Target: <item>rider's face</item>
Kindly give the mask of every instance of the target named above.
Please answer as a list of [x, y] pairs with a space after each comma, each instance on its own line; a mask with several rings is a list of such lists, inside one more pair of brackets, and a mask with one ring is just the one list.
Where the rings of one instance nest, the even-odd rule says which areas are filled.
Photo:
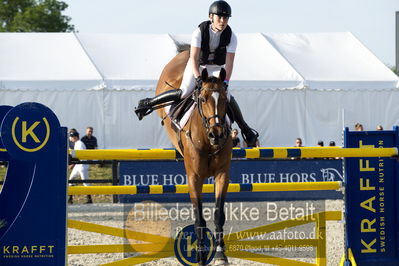
[[222, 31], [227, 27], [229, 19], [229, 17], [221, 16], [220, 16], [216, 14], [211, 14], [210, 16], [211, 22], [212, 20], [213, 29], [217, 31]]

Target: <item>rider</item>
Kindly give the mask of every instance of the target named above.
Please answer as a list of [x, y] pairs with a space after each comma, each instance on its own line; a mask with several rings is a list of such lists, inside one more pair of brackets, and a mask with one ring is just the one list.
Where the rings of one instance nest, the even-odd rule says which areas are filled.
[[[190, 53], [190, 57], [184, 72], [182, 83], [180, 89], [173, 89], [160, 94], [153, 98], [146, 98], [139, 101], [139, 105], [135, 111], [140, 121], [153, 106], [172, 101], [176, 101], [191, 94], [195, 87], [201, 87], [201, 72], [205, 67], [210, 73], [219, 71], [223, 66], [226, 71], [226, 79], [223, 81], [227, 89], [232, 72], [237, 42], [236, 36], [228, 25], [229, 18], [231, 17], [231, 7], [226, 1], [216, 1], [209, 7], [209, 21], [202, 22], [192, 35]], [[233, 96], [230, 94], [229, 104], [233, 112], [234, 118], [242, 131], [244, 139], [250, 148], [256, 146], [258, 134], [251, 129], [244, 120], [239, 107]]]

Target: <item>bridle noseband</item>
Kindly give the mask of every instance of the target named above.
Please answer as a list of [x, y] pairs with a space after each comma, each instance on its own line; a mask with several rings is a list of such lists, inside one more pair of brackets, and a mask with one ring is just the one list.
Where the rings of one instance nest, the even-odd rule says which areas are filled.
[[[204, 113], [202, 104], [206, 102], [206, 99], [200, 94], [204, 90], [208, 90], [214, 92], [219, 92], [224, 88], [203, 88], [203, 87], [199, 89], [197, 87], [194, 93], [194, 99], [196, 103], [200, 117], [201, 117], [203, 126], [206, 130], [208, 138], [210, 141], [209, 134], [210, 130], [215, 127], [219, 127], [222, 128], [223, 134], [223, 142], [218, 147], [215, 151], [209, 154], [210, 157], [215, 155], [220, 151], [223, 149], [227, 142], [228, 136], [230, 133], [230, 129], [227, 123], [226, 117], [227, 111], [223, 117], [218, 114], [213, 115], [209, 117], [206, 117]], [[211, 125], [211, 122], [210, 124], [211, 119], [215, 119], [215, 123]]]

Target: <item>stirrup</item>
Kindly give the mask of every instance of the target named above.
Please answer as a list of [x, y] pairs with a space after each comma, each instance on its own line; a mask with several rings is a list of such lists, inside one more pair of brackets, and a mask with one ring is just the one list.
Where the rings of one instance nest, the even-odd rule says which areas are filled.
[[[249, 128], [249, 130], [246, 130], [245, 134], [242, 130], [241, 134], [243, 138], [243, 139], [247, 144], [248, 147], [256, 147], [256, 141], [258, 140], [259, 134], [255, 129]], [[251, 134], [249, 135], [251, 136], [246, 136], [247, 133]]]

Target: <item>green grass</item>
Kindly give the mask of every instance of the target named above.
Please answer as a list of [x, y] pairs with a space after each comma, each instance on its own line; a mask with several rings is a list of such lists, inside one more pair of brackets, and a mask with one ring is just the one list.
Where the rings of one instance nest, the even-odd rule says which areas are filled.
[[[91, 165], [89, 171], [89, 178], [92, 179], [112, 179], [112, 168], [110, 164], [105, 164], [104, 166], [100, 167], [97, 165]], [[96, 203], [112, 203], [112, 195], [95, 195], [91, 197], [93, 197], [93, 201]], [[86, 200], [86, 196], [81, 196], [77, 195], [79, 196], [74, 196], [74, 203], [84, 203]], [[7, 167], [0, 166], [0, 181], [3, 181], [5, 178]], [[91, 184], [95, 186], [98, 185], [112, 185], [112, 183], [97, 183], [95, 184]], [[71, 170], [68, 169], [68, 173], [67, 178], [68, 178], [71, 171]], [[80, 185], [82, 184], [78, 184], [76, 185]], [[2, 185], [0, 185], [1, 189]]]

